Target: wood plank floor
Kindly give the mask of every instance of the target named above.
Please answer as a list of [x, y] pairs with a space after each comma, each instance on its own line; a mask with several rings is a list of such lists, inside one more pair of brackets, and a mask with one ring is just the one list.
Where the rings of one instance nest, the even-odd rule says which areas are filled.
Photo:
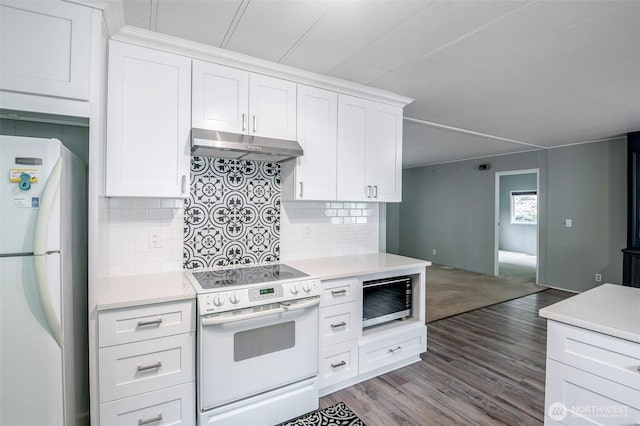
[[546, 321], [538, 316], [539, 309], [569, 297], [571, 293], [550, 289], [545, 291], [430, 323], [427, 327], [428, 351], [422, 355], [422, 361], [323, 397], [320, 401], [321, 408], [343, 401], [369, 426], [416, 425], [542, 425], [544, 412], [544, 393], [546, 346]]

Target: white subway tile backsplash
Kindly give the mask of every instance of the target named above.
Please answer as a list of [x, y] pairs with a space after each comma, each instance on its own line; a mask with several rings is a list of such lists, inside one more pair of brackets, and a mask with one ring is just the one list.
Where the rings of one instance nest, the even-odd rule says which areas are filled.
[[[109, 203], [108, 216], [109, 257], [108, 274], [112, 276], [133, 275], [156, 272], [181, 270], [182, 249], [183, 243], [183, 208], [184, 200], [176, 199], [162, 200], [158, 199], [112, 198]], [[160, 248], [149, 248], [149, 234], [152, 230], [160, 235]]]
[[[306, 258], [336, 256], [378, 252], [379, 228], [379, 207], [378, 203], [306, 202], [284, 202], [281, 211], [281, 232], [280, 236], [281, 260], [286, 261]], [[311, 238], [304, 239], [302, 229], [305, 225], [310, 228]], [[366, 210], [368, 216], [364, 216]]]

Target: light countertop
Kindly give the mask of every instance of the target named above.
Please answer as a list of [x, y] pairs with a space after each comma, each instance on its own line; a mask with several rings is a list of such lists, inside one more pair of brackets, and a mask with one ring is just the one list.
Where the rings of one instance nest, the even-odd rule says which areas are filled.
[[382, 272], [404, 269], [412, 267], [423, 267], [430, 266], [432, 262], [392, 254], [382, 253], [372, 253], [368, 254], [333, 257], [317, 258], [283, 262], [312, 276], [322, 279], [328, 279], [371, 274]]
[[[112, 309], [196, 298], [196, 294], [185, 272], [178, 271], [145, 275], [114, 277], [108, 278], [100, 285], [101, 289], [97, 306], [98, 310]], [[416, 267], [430, 266], [432, 262], [384, 253], [369, 254], [287, 261], [283, 262], [312, 276], [322, 279], [329, 279], [370, 274]]]
[[577, 295], [565, 300], [544, 308], [539, 311], [540, 316], [549, 319], [635, 342], [640, 344], [640, 289], [613, 284], [603, 284], [593, 289]]
[[113, 277], [106, 279], [102, 286], [97, 306], [98, 310], [111, 309], [189, 299], [194, 299], [196, 294], [186, 275], [183, 271], [131, 276]]

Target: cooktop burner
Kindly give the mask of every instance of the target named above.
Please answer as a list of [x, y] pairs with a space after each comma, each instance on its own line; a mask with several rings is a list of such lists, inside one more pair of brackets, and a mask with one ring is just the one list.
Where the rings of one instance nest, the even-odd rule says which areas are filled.
[[300, 271], [285, 264], [269, 264], [264, 265], [205, 271], [191, 273], [203, 289], [213, 289], [270, 282], [284, 280], [308, 277], [308, 275]]

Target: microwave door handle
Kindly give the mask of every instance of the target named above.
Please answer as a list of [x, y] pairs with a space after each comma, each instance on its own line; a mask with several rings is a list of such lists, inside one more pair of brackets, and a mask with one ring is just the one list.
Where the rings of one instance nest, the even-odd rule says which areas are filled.
[[365, 288], [370, 287], [374, 287], [378, 286], [391, 284], [396, 283], [405, 282], [408, 280], [406, 279], [400, 279], [396, 280], [393, 280], [380, 282], [373, 284], [368, 284], [364, 283], [363, 286]]

